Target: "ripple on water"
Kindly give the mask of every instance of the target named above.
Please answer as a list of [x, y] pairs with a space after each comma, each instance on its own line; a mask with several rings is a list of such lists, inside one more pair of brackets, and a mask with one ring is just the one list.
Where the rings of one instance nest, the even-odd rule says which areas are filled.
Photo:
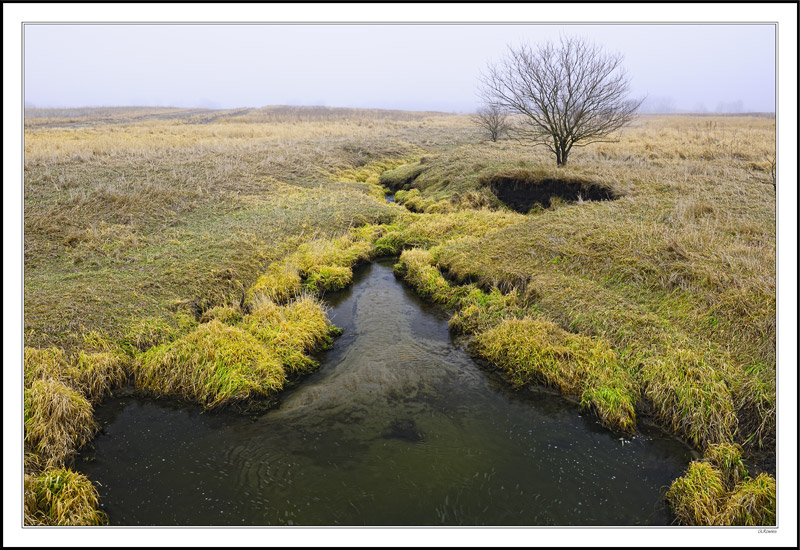
[[331, 319], [345, 331], [332, 350], [322, 355], [322, 368], [284, 395], [280, 407], [255, 418], [178, 408], [160, 400], [115, 399], [97, 410], [105, 431], [96, 439], [93, 454], [85, 453], [79, 468], [100, 485], [101, 498], [114, 525], [610, 525], [667, 524], [671, 520], [661, 498], [670, 481], [681, 474], [690, 458], [689, 448], [660, 432], [639, 433], [625, 444], [571, 404], [545, 392], [513, 391], [482, 371], [463, 349], [452, 345], [445, 314], [421, 301], [394, 278], [388, 261], [361, 268], [352, 288], [331, 296]]

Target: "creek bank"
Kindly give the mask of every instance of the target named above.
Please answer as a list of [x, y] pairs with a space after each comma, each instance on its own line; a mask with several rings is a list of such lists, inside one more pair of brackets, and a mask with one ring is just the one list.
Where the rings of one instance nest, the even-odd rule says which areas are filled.
[[499, 174], [485, 180], [492, 193], [505, 204], [516, 211], [525, 214], [537, 205], [541, 208], [549, 208], [554, 198], [569, 202], [614, 200], [618, 198], [615, 192], [610, 187], [591, 182], [552, 178], [545, 178], [540, 180], [514, 175]]
[[665, 525], [673, 520], [663, 501], [663, 488], [683, 470], [691, 457], [685, 444], [663, 432], [641, 432], [623, 441], [560, 397], [543, 392], [513, 391], [502, 380], [485, 372], [463, 348], [455, 346], [448, 325], [448, 315], [441, 307], [425, 303], [395, 278], [390, 258], [356, 268], [351, 287], [326, 295], [331, 321], [344, 330], [334, 347], [320, 356], [321, 367], [296, 386], [281, 393], [281, 405], [255, 418], [222, 413], [209, 414], [153, 400], [111, 399], [97, 415], [105, 429], [80, 464], [83, 472], [100, 483], [99, 491], [113, 525]]

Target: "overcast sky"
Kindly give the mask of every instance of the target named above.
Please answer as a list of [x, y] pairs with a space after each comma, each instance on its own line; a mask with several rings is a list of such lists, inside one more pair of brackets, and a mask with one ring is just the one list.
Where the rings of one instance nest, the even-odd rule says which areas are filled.
[[634, 96], [648, 95], [647, 109], [663, 111], [775, 111], [775, 26], [763, 24], [715, 25], [399, 25], [28, 25], [24, 28], [25, 103], [39, 107], [137, 105], [224, 108], [288, 104], [470, 112], [480, 103], [475, 93], [478, 74], [490, 60], [502, 58], [508, 44], [535, 43], [565, 34], [584, 36], [613, 52], [623, 53]]

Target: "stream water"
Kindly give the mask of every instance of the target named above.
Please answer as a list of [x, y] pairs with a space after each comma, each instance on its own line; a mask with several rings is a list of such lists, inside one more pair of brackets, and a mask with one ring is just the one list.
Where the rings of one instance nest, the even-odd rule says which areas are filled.
[[100, 499], [112, 525], [181, 525], [204, 526], [248, 525], [383, 526], [482, 525], [663, 525], [672, 522], [662, 498], [671, 481], [683, 473], [692, 451], [678, 440], [654, 428], [622, 440], [569, 402], [548, 392], [514, 391], [477, 365], [466, 351], [451, 340], [445, 313], [423, 302], [393, 276], [390, 262], [383, 261], [358, 268], [353, 287], [328, 297], [330, 319], [345, 331], [332, 350], [322, 355], [322, 368], [285, 394], [279, 407], [255, 418], [227, 413], [207, 413], [167, 401], [132, 397], [108, 399], [95, 413], [103, 428], [91, 448], [80, 456], [77, 468], [99, 484]]

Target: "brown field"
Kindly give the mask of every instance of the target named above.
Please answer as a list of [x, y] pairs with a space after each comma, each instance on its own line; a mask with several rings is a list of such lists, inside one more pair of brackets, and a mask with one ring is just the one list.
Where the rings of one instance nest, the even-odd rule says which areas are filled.
[[[92, 487], [69, 470], [71, 457], [95, 433], [92, 406], [124, 383], [210, 407], [270, 397], [288, 376], [315, 368], [310, 352], [329, 345], [334, 332], [315, 297], [349, 284], [353, 265], [380, 255], [400, 255], [397, 272], [424, 297], [452, 309], [451, 328], [473, 337], [471, 349], [507, 375], [513, 385], [548, 384], [574, 396], [612, 430], [631, 431], [641, 416], [652, 417], [704, 453], [666, 495], [680, 521], [689, 524], [775, 524], [776, 365], [776, 207], [772, 163], [775, 157], [775, 118], [762, 116], [642, 116], [615, 141], [573, 150], [568, 166], [559, 170], [547, 152], [513, 140], [486, 141], [467, 115], [350, 109], [273, 107], [225, 110], [122, 108], [91, 110], [27, 110], [25, 123], [24, 246], [26, 522], [36, 524], [102, 523]], [[524, 214], [507, 209], [498, 198], [505, 189], [563, 190]], [[208, 363], [186, 364], [181, 355], [201, 346], [208, 361], [231, 366], [224, 379], [208, 377], [202, 391], [187, 391], [182, 379], [210, 372]], [[615, 200], [589, 200], [589, 188], [604, 188]], [[404, 208], [386, 203], [382, 194], [390, 187]], [[292, 338], [275, 341], [273, 327], [283, 327]]]

